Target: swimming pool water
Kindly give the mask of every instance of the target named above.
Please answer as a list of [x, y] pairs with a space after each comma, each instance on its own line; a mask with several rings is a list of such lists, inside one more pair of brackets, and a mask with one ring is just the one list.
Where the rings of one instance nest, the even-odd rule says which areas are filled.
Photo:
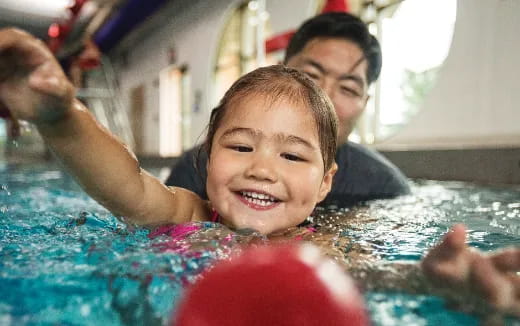
[[[150, 238], [147, 230], [130, 227], [119, 221], [85, 194], [59, 167], [51, 165], [0, 165], [0, 325], [165, 325], [185, 285], [196, 279], [199, 274], [216, 260], [228, 257], [239, 242], [247, 242], [250, 235], [226, 235], [227, 230], [213, 223], [200, 223], [200, 230], [182, 240], [173, 241], [167, 237]], [[336, 232], [373, 248], [374, 253], [387, 260], [418, 260], [455, 222], [463, 222], [468, 226], [470, 244], [484, 250], [489, 250], [520, 243], [520, 187], [484, 187], [466, 183], [448, 182], [414, 181], [412, 195], [390, 200], [375, 201], [355, 209], [321, 209], [313, 220], [323, 228]], [[476, 317], [447, 309], [441, 299], [432, 296], [391, 293], [367, 292], [365, 296], [373, 325], [478, 325]], [[507, 320], [509, 325], [520, 325], [519, 320]]]

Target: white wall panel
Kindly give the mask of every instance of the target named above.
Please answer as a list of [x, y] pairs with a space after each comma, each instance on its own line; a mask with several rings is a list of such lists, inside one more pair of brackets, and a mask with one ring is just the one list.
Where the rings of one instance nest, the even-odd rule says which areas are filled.
[[377, 148], [390, 149], [466, 148], [507, 147], [520, 147], [520, 0], [459, 0], [454, 35], [450, 52], [440, 73], [437, 84], [428, 96], [422, 109], [401, 132], [381, 144]]

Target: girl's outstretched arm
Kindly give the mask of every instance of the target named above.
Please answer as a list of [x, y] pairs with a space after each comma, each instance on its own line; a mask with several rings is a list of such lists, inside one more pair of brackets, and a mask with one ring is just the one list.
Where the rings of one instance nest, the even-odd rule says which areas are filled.
[[427, 254], [423, 260], [421, 266], [424, 273], [435, 286], [442, 289], [454, 289], [466, 293], [470, 296], [478, 298], [486, 303], [493, 310], [520, 317], [520, 248], [511, 247], [486, 254], [469, 247], [466, 243], [466, 231], [463, 225], [457, 224], [444, 237], [442, 241]]
[[440, 243], [428, 252], [420, 264], [391, 262], [385, 263], [364, 259], [353, 262], [347, 268], [360, 285], [367, 290], [397, 291], [418, 294], [427, 294], [441, 296], [461, 309], [485, 317], [495, 317], [503, 314], [520, 317], [520, 252], [520, 248], [509, 248], [489, 253], [483, 253], [466, 245], [466, 229], [461, 225], [455, 225], [444, 237]]
[[75, 89], [68, 80], [54, 57], [43, 43], [25, 32], [13, 29], [0, 30], [0, 103], [9, 109], [14, 118], [26, 120], [35, 124], [47, 144], [76, 178], [86, 192], [116, 215], [123, 216], [138, 224], [154, 225], [166, 223], [178, 223], [191, 220], [204, 219], [206, 212], [205, 203], [192, 193], [182, 189], [168, 189], [159, 180], [142, 170], [132, 152], [98, 123], [84, 106], [74, 98]]

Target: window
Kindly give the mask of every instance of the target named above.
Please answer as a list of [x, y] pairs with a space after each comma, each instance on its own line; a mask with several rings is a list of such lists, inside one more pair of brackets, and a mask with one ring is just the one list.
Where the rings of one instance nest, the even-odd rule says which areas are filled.
[[[383, 68], [378, 82], [372, 90], [371, 97], [365, 113], [357, 127], [353, 140], [365, 143], [376, 143], [390, 137], [406, 124], [420, 109], [426, 97], [435, 84], [441, 67], [449, 51], [456, 17], [456, 1], [450, 0], [433, 1], [429, 0], [417, 0], [391, 1], [371, 1], [364, 8], [360, 16], [369, 23], [370, 29], [378, 38], [382, 46], [383, 60]], [[390, 3], [380, 7], [376, 7], [377, 2], [382, 3]]]
[[258, 67], [276, 63], [275, 59], [265, 57], [264, 41], [267, 36], [271, 34], [268, 22], [269, 15], [265, 10], [265, 0], [254, 0], [252, 1], [247, 1], [238, 6], [231, 15], [222, 33], [218, 51], [215, 69], [215, 98], [220, 99], [231, 85], [236, 80], [242, 75]]
[[[183, 151], [189, 149], [191, 122], [190, 111], [191, 107], [188, 101], [190, 89], [190, 75], [187, 66], [169, 66], [161, 71], [159, 81], [160, 90], [159, 133], [159, 155], [164, 157], [181, 155]], [[141, 116], [143, 109], [141, 108]]]

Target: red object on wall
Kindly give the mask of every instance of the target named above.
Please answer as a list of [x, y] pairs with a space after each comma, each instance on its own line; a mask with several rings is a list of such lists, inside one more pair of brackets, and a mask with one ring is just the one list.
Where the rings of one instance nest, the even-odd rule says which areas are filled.
[[328, 0], [322, 10], [322, 13], [329, 12], [348, 12], [349, 10], [348, 1], [346, 0]]
[[90, 70], [99, 67], [101, 63], [101, 53], [98, 47], [93, 41], [89, 39], [85, 42], [85, 46], [83, 50], [77, 58], [79, 66], [83, 71]]
[[60, 33], [60, 26], [56, 23], [54, 23], [50, 25], [48, 29], [48, 36], [52, 38], [56, 38], [59, 37]]
[[77, 16], [78, 15], [80, 11], [83, 6], [88, 0], [75, 0], [74, 4], [70, 7], [68, 8], [70, 12], [71, 12], [73, 16]]
[[265, 325], [294, 326], [304, 325], [311, 326], [339, 325], [346, 326], [361, 326], [368, 325], [369, 321], [364, 305], [363, 297], [359, 293], [352, 280], [343, 270], [329, 259], [321, 256], [318, 249], [311, 245], [262, 246], [246, 249], [243, 254], [230, 261], [222, 261], [204, 274], [202, 278], [187, 290], [175, 314], [171, 326], [232, 325], [265, 326]]
[[63, 22], [55, 23], [51, 24], [48, 30], [49, 40], [46, 42], [49, 48], [54, 54], [60, 49], [68, 35], [72, 30], [75, 22], [83, 6], [88, 0], [75, 0], [73, 5], [67, 8], [70, 13], [70, 17]]
[[269, 53], [284, 49], [286, 48], [295, 31], [292, 30], [282, 34], [277, 35], [269, 39], [265, 42], [266, 53]]

